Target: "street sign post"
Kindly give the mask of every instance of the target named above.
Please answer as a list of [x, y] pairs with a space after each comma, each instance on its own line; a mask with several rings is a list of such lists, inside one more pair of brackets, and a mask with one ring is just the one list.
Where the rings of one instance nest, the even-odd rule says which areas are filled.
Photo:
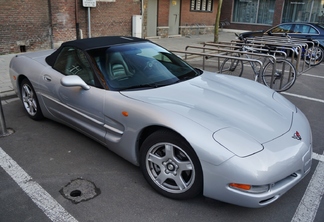
[[82, 0], [83, 7], [87, 7], [88, 9], [88, 37], [91, 38], [91, 21], [90, 16], [91, 18], [90, 12], [90, 8], [92, 7], [96, 7], [96, 0]]
[[83, 7], [96, 7], [96, 0], [83, 0], [82, 3], [83, 3]]

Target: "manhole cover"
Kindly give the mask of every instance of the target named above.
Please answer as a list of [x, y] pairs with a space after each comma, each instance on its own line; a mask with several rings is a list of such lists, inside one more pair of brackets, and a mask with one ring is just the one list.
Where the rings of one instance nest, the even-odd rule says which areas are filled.
[[101, 193], [100, 189], [96, 187], [94, 183], [90, 181], [83, 179], [80, 178], [73, 180], [61, 189], [60, 192], [66, 199], [70, 200], [74, 203], [76, 204], [82, 202], [82, 201], [86, 201], [95, 197]]

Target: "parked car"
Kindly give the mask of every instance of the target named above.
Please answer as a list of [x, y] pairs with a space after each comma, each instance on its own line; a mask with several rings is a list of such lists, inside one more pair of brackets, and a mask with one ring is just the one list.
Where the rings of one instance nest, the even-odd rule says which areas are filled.
[[59, 49], [21, 54], [14, 57], [10, 64], [10, 74], [12, 83], [28, 116], [36, 120], [46, 117], [71, 127], [94, 139], [132, 163], [139, 166], [146, 180], [159, 193], [169, 198], [180, 199], [192, 198], [201, 193], [207, 197], [230, 203], [253, 208], [265, 206], [275, 201], [304, 178], [310, 171], [312, 160], [312, 141], [311, 130], [307, 119], [299, 109], [278, 93], [254, 81], [195, 69], [169, 51], [147, 40], [130, 37], [99, 37], [65, 42]]
[[[295, 22], [290, 23], [283, 23], [273, 27], [266, 31], [261, 30], [257, 31], [247, 32], [241, 33], [237, 36], [241, 40], [248, 38], [258, 37], [265, 36], [271, 36], [284, 37], [299, 38], [305, 40], [312, 41], [316, 43], [315, 45], [309, 43], [309, 50], [304, 48], [302, 51], [302, 58], [306, 56], [305, 60], [307, 64], [313, 65], [319, 65], [323, 61], [324, 57], [324, 25], [315, 23]], [[291, 54], [289, 50], [286, 53]]]
[[245, 32], [240, 34], [241, 37], [244, 38], [256, 36], [262, 36], [266, 35], [273, 36], [285, 37], [287, 35], [291, 36], [293, 38], [299, 38], [309, 40], [318, 40], [320, 46], [324, 49], [324, 26], [319, 24], [313, 23], [291, 22], [293, 23], [283, 23], [278, 25], [271, 28], [266, 31], [261, 31], [263, 30], [252, 32]]

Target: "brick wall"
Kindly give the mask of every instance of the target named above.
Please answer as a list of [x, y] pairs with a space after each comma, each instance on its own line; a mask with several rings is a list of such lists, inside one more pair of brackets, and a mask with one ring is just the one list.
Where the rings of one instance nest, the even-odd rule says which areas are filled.
[[6, 54], [20, 51], [20, 47], [24, 50], [46, 49], [50, 47], [50, 32], [49, 19], [48, 0], [12, 0], [10, 1], [2, 1], [0, 9], [0, 54]]
[[[88, 38], [88, 9], [83, 7], [81, 0], [12, 0], [1, 3], [0, 12], [0, 54], [16, 53], [22, 50], [31, 51], [51, 48], [55, 46], [57, 47], [60, 43], [69, 40], [77, 39], [76, 23], [78, 22], [84, 38]], [[95, 8], [91, 8], [91, 36], [118, 35], [123, 35], [128, 36], [132, 35], [132, 15], [136, 15], [140, 14], [141, 6], [140, 0], [111, 0], [107, 1], [101, 0], [97, 0], [97, 4]], [[76, 3], [78, 12], [76, 17]]]
[[[130, 36], [132, 33], [132, 15], [138, 15], [140, 12], [140, 7], [141, 5], [139, 0], [117, 0], [113, 2], [101, 1], [97, 1], [96, 7], [90, 8], [91, 36], [92, 37], [111, 35], [123, 35]], [[59, 42], [76, 39], [76, 23], [79, 23], [79, 28], [83, 38], [89, 37], [88, 26], [88, 8], [82, 6], [82, 1], [78, 1], [77, 6], [77, 16], [76, 18], [75, 5], [75, 1], [57, 0], [52, 2], [52, 13], [53, 35], [54, 42]]]
[[157, 26], [168, 26], [169, 12], [169, 8], [170, 0], [159, 0], [158, 3], [158, 22]]
[[[140, 15], [141, 4], [139, 0], [116, 0], [116, 2], [97, 2], [97, 7], [91, 9], [91, 32], [93, 37], [97, 36], [110, 35], [124, 35], [128, 36], [132, 35], [132, 15]], [[79, 11], [84, 11], [83, 15], [86, 15], [81, 23], [83, 31], [87, 31], [87, 9], [84, 8]]]
[[188, 1], [182, 1], [181, 4], [181, 15], [180, 24], [181, 26], [190, 25], [203, 24], [207, 26], [214, 26], [217, 12], [217, 5], [218, 1], [214, 0], [213, 5], [213, 11], [211, 12], [200, 12], [190, 11], [190, 0], [186, 0]]
[[[71, 0], [51, 0], [50, 11], [51, 9], [51, 17], [53, 36], [53, 41], [54, 43], [66, 41], [75, 39], [76, 37], [76, 33], [75, 10], [75, 1]], [[81, 5], [81, 1], [79, 1], [80, 3]]]

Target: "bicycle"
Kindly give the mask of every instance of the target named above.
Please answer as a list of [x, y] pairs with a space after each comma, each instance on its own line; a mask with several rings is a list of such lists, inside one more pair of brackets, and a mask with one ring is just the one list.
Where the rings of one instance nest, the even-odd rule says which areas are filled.
[[[292, 63], [287, 60], [283, 58], [274, 58], [269, 57], [267, 60], [267, 57], [263, 56], [263, 62], [262, 60], [263, 67], [259, 67], [259, 63], [253, 62], [248, 61], [255, 75], [255, 81], [262, 80], [263, 84], [273, 89], [278, 92], [286, 91], [292, 87], [296, 81], [297, 73], [296, 69]], [[264, 54], [264, 52], [245, 45], [243, 45], [239, 50], [240, 52], [234, 54], [232, 58], [228, 58], [223, 61], [220, 67], [220, 73], [228, 74], [237, 76], [241, 77], [244, 69], [244, 64], [242, 60], [235, 59], [235, 57], [239, 57], [243, 56], [249, 59], [252, 57], [248, 53], [243, 52], [251, 52], [257, 55]], [[273, 53], [274, 48], [267, 46], [267, 55], [270, 55], [271, 51]], [[284, 53], [282, 52], [276, 51], [275, 53]]]
[[[323, 61], [324, 57], [324, 50], [319, 46], [313, 46], [309, 45], [309, 48], [306, 50], [303, 46], [302, 51], [301, 58], [303, 58], [304, 59], [306, 64], [312, 66], [316, 66], [320, 64]], [[296, 57], [298, 54], [298, 50], [297, 52], [296, 48], [292, 48], [295, 50]]]

